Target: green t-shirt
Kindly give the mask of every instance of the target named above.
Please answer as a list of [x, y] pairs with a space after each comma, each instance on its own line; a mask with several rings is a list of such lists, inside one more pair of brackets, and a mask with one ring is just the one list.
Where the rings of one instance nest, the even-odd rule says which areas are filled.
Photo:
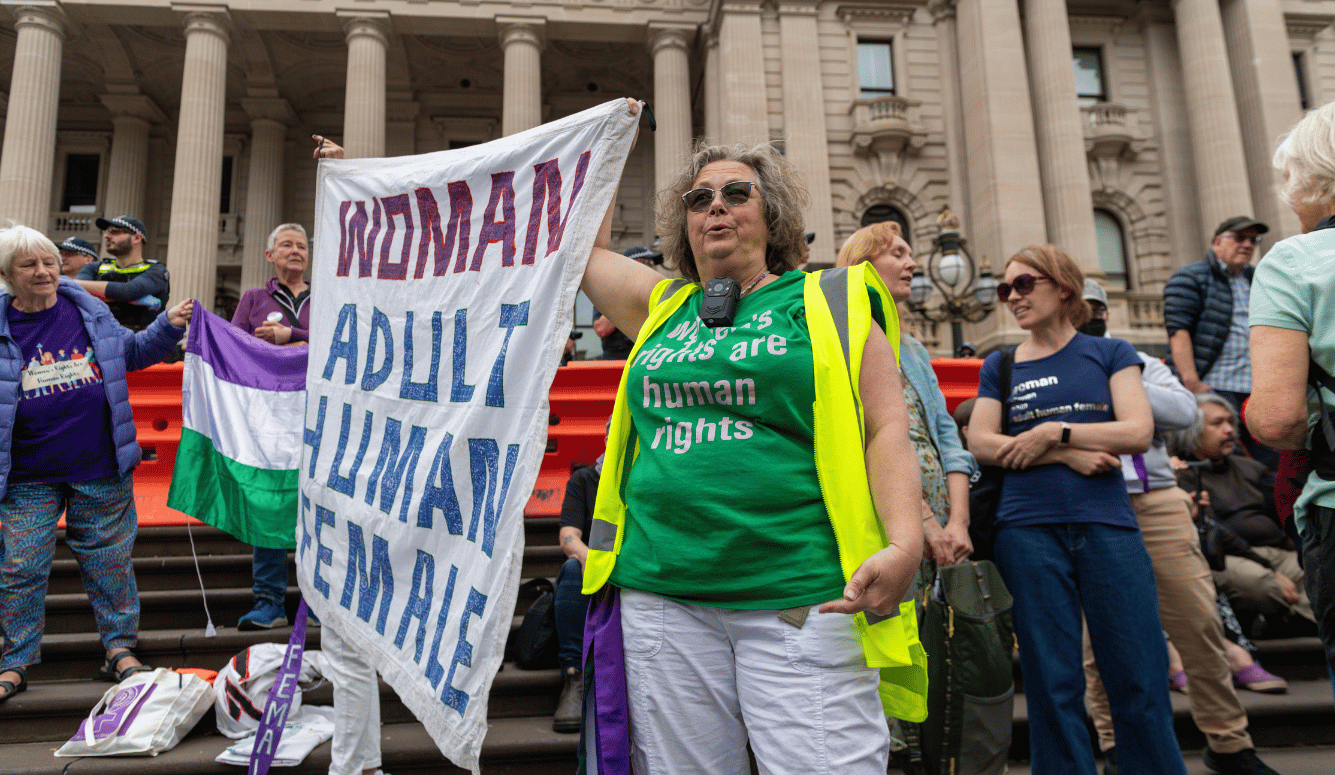
[[[1252, 282], [1249, 315], [1250, 326], [1262, 325], [1306, 332], [1313, 360], [1329, 373], [1335, 374], [1335, 327], [1329, 324], [1335, 317], [1335, 290], [1330, 283], [1335, 274], [1335, 230], [1324, 229], [1284, 240], [1274, 245], [1257, 267]], [[1312, 503], [1329, 508], [1335, 507], [1335, 482], [1324, 480], [1312, 472], [1294, 507], [1295, 524], [1301, 532], [1305, 528], [1307, 506]], [[1320, 405], [1317, 393], [1308, 388], [1309, 435], [1318, 422]], [[1335, 395], [1322, 390], [1328, 405], [1335, 408]]]
[[734, 327], [711, 329], [700, 323], [701, 294], [696, 293], [642, 344], [628, 371], [626, 395], [640, 448], [626, 484], [627, 527], [611, 580], [615, 586], [651, 592], [690, 603], [741, 609], [780, 609], [823, 602], [841, 597], [845, 582], [816, 473], [813, 446], [814, 371], [803, 297], [804, 273], [792, 271], [739, 300]]

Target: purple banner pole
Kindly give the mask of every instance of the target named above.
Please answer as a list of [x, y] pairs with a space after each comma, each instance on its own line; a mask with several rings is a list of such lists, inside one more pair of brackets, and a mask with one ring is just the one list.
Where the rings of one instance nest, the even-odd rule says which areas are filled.
[[248, 775], [266, 775], [271, 766], [281, 740], [297, 686], [304, 652], [308, 611], [306, 601], [302, 598], [295, 616], [293, 628], [283, 662], [269, 694], [261, 721], [256, 733], [256, 739], [251, 756]]

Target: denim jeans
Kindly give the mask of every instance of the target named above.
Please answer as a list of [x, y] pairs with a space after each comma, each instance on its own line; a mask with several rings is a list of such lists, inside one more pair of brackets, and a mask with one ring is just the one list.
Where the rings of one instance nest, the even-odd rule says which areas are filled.
[[267, 548], [255, 546], [253, 550], [252, 562], [253, 594], [256, 599], [283, 604], [285, 600], [288, 583], [288, 551], [284, 549]]
[[589, 598], [581, 593], [582, 585], [583, 567], [577, 558], [569, 558], [563, 564], [555, 585], [555, 622], [559, 647], [558, 664], [563, 673], [570, 666], [581, 670], [585, 622]]
[[1323, 643], [1333, 690], [1335, 690], [1335, 509], [1310, 505], [1303, 538], [1305, 584], [1318, 627], [1318, 633]]
[[1013, 614], [1029, 716], [1032, 771], [1037, 775], [1097, 775], [1085, 719], [1081, 616], [1087, 619], [1095, 657], [1111, 703], [1119, 768], [1126, 773], [1186, 773], [1174, 731], [1167, 676], [1167, 653], [1161, 628], [1152, 565], [1139, 530], [1092, 523], [1004, 527], [997, 533], [995, 559], [1014, 600]]

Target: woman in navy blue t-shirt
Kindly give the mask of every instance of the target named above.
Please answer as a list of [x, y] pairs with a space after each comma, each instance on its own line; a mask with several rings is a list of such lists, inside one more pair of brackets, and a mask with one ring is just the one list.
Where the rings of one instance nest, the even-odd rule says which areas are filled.
[[[998, 295], [1030, 336], [1015, 349], [1010, 385], [999, 385], [1001, 353], [990, 355], [981, 370], [978, 400], [970, 422], [969, 447], [981, 463], [1008, 468], [997, 513], [996, 561], [1014, 598], [1014, 616], [1029, 712], [1032, 764], [1034, 773], [1096, 775], [1095, 762], [1085, 722], [1082, 662], [1082, 613], [1086, 620], [1101, 675], [1108, 688], [1118, 740], [1118, 764], [1124, 772], [1185, 774], [1185, 767], [1174, 735], [1167, 681], [1167, 656], [1160, 625], [1152, 568], [1123, 482], [1118, 455], [1147, 451], [1154, 423], [1140, 376], [1140, 359], [1126, 341], [1081, 335], [1076, 329], [1090, 315], [1081, 295], [1083, 276], [1075, 262], [1058, 247], [1036, 244], [1010, 257]], [[1003, 403], [1009, 414], [1009, 435], [1000, 434]]]

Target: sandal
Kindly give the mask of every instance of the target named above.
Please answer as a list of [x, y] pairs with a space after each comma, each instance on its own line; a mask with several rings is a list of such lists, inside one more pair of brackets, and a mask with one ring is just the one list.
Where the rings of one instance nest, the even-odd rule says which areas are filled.
[[22, 667], [14, 667], [0, 670], [0, 674], [11, 672], [18, 673], [20, 677], [18, 684], [5, 680], [0, 680], [0, 688], [6, 692], [0, 696], [0, 705], [7, 701], [14, 695], [27, 690], [28, 684], [26, 676], [26, 670]]
[[98, 679], [118, 684], [136, 673], [153, 671], [151, 667], [142, 664], [127, 667], [122, 670], [116, 668], [125, 658], [134, 656], [132, 651], [127, 650], [107, 659], [105, 664], [98, 671]]

